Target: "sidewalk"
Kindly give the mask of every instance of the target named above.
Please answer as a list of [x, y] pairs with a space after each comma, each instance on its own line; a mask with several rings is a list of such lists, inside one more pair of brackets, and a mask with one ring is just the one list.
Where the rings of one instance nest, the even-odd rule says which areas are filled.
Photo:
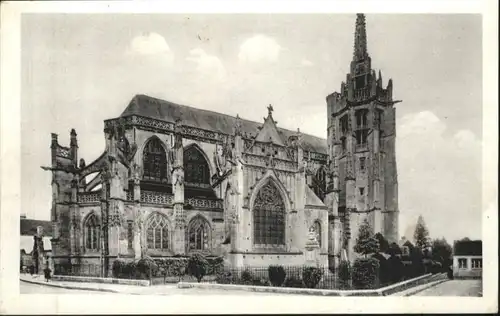
[[42, 275], [38, 275], [20, 274], [20, 281], [44, 286], [48, 286], [68, 289], [92, 291], [108, 292], [113, 293], [124, 294], [147, 295], [159, 295], [178, 294], [177, 284], [158, 285], [146, 287], [142, 286], [126, 285], [111, 284], [80, 282], [54, 281], [50, 279], [47, 283]]
[[443, 279], [439, 280], [413, 287], [403, 291], [392, 294], [389, 296], [411, 296], [422, 291], [435, 286], [441, 283], [448, 281], [448, 279]]
[[[20, 281], [43, 286], [47, 286], [75, 290], [93, 291], [132, 295], [167, 295], [190, 294], [199, 294], [207, 292], [213, 294], [219, 293], [227, 294], [225, 293], [248, 294], [248, 292], [244, 291], [216, 290], [217, 289], [183, 289], [178, 287], [178, 284], [172, 284], [148, 286], [123, 285], [115, 284], [96, 283], [86, 282], [79, 282], [57, 281], [50, 280], [47, 283], [42, 275], [38, 275], [20, 274]], [[389, 295], [392, 296], [408, 296], [412, 295], [443, 282], [447, 281], [447, 279], [443, 279], [410, 288], [406, 290]], [[265, 294], [267, 293], [262, 293], [250, 292], [253, 294]], [[198, 286], [204, 286], [204, 284], [199, 284]], [[295, 295], [290, 293], [284, 295]]]

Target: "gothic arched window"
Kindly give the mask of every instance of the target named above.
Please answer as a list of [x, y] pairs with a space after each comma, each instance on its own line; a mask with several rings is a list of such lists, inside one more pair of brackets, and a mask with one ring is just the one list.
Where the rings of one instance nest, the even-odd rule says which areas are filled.
[[316, 195], [323, 201], [324, 201], [326, 190], [326, 172], [324, 167], [320, 167], [317, 171], [314, 179], [313, 190]]
[[208, 223], [202, 216], [197, 216], [191, 220], [188, 226], [188, 251], [195, 250], [205, 250], [209, 249], [210, 233], [210, 227]]
[[209, 166], [204, 156], [198, 148], [194, 146], [192, 146], [185, 150], [184, 155], [184, 176], [185, 182], [191, 183], [202, 184], [210, 184], [210, 171]]
[[316, 233], [316, 238], [318, 242], [320, 247], [321, 247], [322, 243], [321, 237], [322, 235], [321, 229], [321, 225], [319, 221], [315, 221], [314, 224], [313, 228], [315, 233]]
[[147, 245], [148, 249], [166, 250], [169, 249], [169, 235], [168, 222], [165, 216], [158, 213], [154, 213], [150, 218], [147, 224], [147, 228], [146, 232], [147, 236]]
[[285, 205], [281, 195], [277, 188], [272, 182], [267, 182], [259, 191], [256, 197], [253, 208], [254, 234], [254, 244], [259, 245], [285, 245]]
[[99, 249], [99, 245], [100, 237], [99, 239], [100, 231], [100, 226], [97, 217], [94, 213], [91, 213], [85, 222], [84, 226], [85, 244], [85, 248], [88, 250], [95, 251]]
[[143, 156], [143, 168], [144, 172], [143, 177], [146, 180], [163, 181], [167, 181], [167, 156], [165, 151], [161, 144], [161, 142], [158, 138], [154, 137], [148, 141], [144, 149]]

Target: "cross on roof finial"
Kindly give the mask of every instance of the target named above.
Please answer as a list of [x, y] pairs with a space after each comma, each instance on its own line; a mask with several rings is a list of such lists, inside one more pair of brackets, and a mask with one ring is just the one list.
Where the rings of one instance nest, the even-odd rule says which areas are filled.
[[267, 106], [268, 111], [268, 114], [271, 115], [272, 115], [272, 113], [274, 110], [271, 104], [270, 103], [268, 107]]

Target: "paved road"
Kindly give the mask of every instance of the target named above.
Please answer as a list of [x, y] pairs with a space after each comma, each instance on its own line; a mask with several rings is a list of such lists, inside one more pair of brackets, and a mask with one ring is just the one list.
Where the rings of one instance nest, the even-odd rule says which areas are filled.
[[[41, 285], [24, 282], [20, 281], [20, 294], [71, 294], [75, 295], [86, 294], [117, 294], [115, 293], [96, 291], [81, 290], [61, 288]], [[214, 295], [234, 295], [238, 296], [242, 295], [247, 296], [261, 296], [269, 295], [269, 293], [238, 291], [231, 291], [208, 289], [198, 289], [194, 288], [188, 289], [179, 289], [173, 286], [170, 293], [162, 293], [165, 295], [169, 294], [176, 295], [205, 295], [209, 296]], [[152, 291], [155, 287], [146, 287], [144, 295], [153, 294]], [[273, 293], [272, 296], [296, 296], [296, 295], [277, 293]]]
[[94, 291], [78, 290], [69, 289], [46, 286], [29, 283], [20, 281], [20, 294], [77, 294], [75, 295], [82, 294], [112, 294], [114, 293], [98, 292]]
[[463, 296], [480, 297], [482, 292], [482, 280], [450, 280], [437, 285], [415, 294], [415, 296]]

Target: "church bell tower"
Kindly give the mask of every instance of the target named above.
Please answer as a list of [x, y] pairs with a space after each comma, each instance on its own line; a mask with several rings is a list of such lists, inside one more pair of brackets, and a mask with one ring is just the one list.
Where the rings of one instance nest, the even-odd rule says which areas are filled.
[[401, 101], [393, 101], [393, 81], [389, 79], [387, 86], [383, 86], [382, 73], [378, 70], [378, 77], [372, 66], [368, 49], [365, 14], [357, 14], [355, 25], [353, 57], [345, 81], [341, 83], [340, 91], [327, 95], [328, 131], [328, 144], [330, 184], [327, 191], [328, 199], [330, 230], [331, 228], [329, 256], [331, 261], [348, 260], [352, 261], [357, 256], [353, 249], [360, 225], [366, 218], [375, 233], [381, 232], [389, 242], [396, 242], [398, 238], [398, 214], [397, 167], [396, 163], [395, 146], [396, 129], [394, 104]]

